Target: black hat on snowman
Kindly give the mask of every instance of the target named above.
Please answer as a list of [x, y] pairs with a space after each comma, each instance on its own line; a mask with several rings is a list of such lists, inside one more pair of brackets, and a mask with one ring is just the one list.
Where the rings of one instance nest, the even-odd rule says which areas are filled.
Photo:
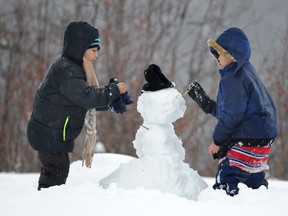
[[167, 88], [171, 88], [175, 86], [174, 83], [170, 82], [165, 76], [162, 72], [159, 66], [154, 64], [150, 64], [146, 70], [144, 72], [144, 76], [147, 83], [143, 85], [142, 91], [155, 91]]

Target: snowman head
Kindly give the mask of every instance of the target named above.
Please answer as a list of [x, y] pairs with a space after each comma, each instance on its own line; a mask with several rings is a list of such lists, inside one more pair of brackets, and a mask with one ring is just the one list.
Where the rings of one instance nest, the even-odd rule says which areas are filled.
[[138, 100], [137, 105], [137, 110], [140, 112], [145, 124], [162, 124], [171, 123], [184, 116], [186, 108], [185, 101], [181, 94], [174, 88], [167, 88], [161, 90], [152, 92], [150, 91], [144, 91]]

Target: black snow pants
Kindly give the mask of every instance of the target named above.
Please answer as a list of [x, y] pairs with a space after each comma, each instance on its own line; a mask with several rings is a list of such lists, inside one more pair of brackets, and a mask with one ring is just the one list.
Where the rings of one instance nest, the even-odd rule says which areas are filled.
[[39, 157], [42, 165], [41, 170], [40, 177], [38, 183], [38, 190], [41, 190], [41, 188], [47, 188], [52, 186], [65, 184], [68, 176], [70, 164], [69, 157], [68, 153], [47, 153], [39, 152]]

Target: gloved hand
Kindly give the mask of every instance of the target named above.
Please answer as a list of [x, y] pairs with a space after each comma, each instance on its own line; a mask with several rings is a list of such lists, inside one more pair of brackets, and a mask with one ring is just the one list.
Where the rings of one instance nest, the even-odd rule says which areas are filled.
[[202, 87], [197, 81], [193, 81], [193, 84], [191, 88], [188, 92], [188, 94], [198, 105], [206, 114], [211, 113], [214, 106], [215, 106], [216, 102], [209, 98], [206, 93]]
[[231, 143], [227, 144], [228, 143], [225, 143], [221, 145], [217, 153], [212, 155], [213, 157], [213, 159], [220, 159], [224, 158], [227, 154], [228, 151], [232, 148], [232, 144]]
[[[125, 93], [121, 94], [119, 98], [115, 100], [111, 103], [109, 105], [110, 110], [115, 111], [117, 113], [123, 114], [123, 113], [127, 111], [126, 105], [128, 105], [134, 103], [134, 102], [129, 95], [127, 91]], [[120, 82], [117, 79], [113, 78], [111, 78], [109, 82], [109, 83], [113, 83], [117, 84]]]

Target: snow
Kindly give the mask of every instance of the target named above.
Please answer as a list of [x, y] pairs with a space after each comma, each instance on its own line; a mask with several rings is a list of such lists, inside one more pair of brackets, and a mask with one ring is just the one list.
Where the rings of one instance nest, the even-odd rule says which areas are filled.
[[183, 162], [185, 158], [185, 151], [180, 140], [175, 133], [174, 128], [172, 123], [179, 118], [184, 116], [186, 108], [185, 101], [181, 94], [174, 88], [170, 88], [152, 92], [144, 92], [139, 98], [137, 104], [137, 109], [143, 117], [145, 127], [140, 127], [136, 133], [136, 137], [133, 143], [138, 157], [126, 164], [122, 165], [111, 174], [100, 181], [100, 185], [104, 188], [108, 188], [111, 183], [115, 183], [118, 187], [126, 189], [134, 189], [140, 187], [147, 189], [155, 189], [162, 192], [174, 194], [190, 199], [196, 200], [201, 191], [207, 187], [207, 185], [197, 172], [190, 168], [189, 165]]
[[[145, 127], [139, 127], [133, 145], [136, 150], [137, 158], [118, 154], [100, 153], [95, 154], [91, 169], [82, 166], [82, 160], [71, 163], [69, 176], [65, 185], [57, 186], [37, 191], [39, 173], [26, 174], [6, 173], [0, 173], [0, 190], [1, 216], [17, 216], [21, 215], [38, 216], [64, 215], [75, 216], [83, 215], [88, 216], [97, 215], [114, 216], [118, 215], [125, 216], [140, 216], [179, 215], [184, 216], [198, 215], [205, 216], [229, 214], [235, 216], [251, 215], [256, 216], [275, 215], [279, 216], [286, 215], [285, 206], [288, 201], [288, 181], [281, 181], [270, 178], [268, 191], [264, 186], [256, 190], [249, 189], [244, 185], [239, 184], [240, 192], [236, 197], [227, 196], [224, 191], [213, 191], [212, 186], [215, 179], [201, 176], [187, 164], [183, 162], [186, 153], [182, 146], [182, 142], [174, 132], [173, 122], [184, 116], [186, 108], [184, 99], [175, 88], [154, 92], [145, 92], [139, 97], [137, 108], [143, 118]], [[105, 147], [102, 143], [97, 148], [101, 152], [105, 151]]]
[[288, 202], [288, 181], [281, 181], [273, 179], [269, 179], [269, 189], [262, 187], [256, 191], [248, 188], [244, 185], [240, 185], [240, 193], [234, 197], [227, 196], [224, 191], [213, 191], [212, 186], [215, 179], [203, 177], [209, 186], [200, 193], [197, 201], [192, 200], [168, 193], [163, 193], [157, 190], [148, 190], [141, 187], [129, 190], [119, 188], [115, 184], [111, 184], [108, 189], [103, 189], [99, 184], [100, 180], [118, 168], [120, 164], [125, 164], [134, 159], [133, 157], [114, 154], [100, 153], [95, 155], [91, 169], [82, 167], [82, 161], [77, 161], [71, 164], [69, 177], [65, 185], [52, 187], [48, 189], [37, 190], [38, 173], [27, 174], [5, 173], [0, 173], [0, 190], [1, 216], [17, 216], [21, 215], [38, 216], [64, 215], [75, 216], [83, 215], [88, 216], [97, 215], [114, 216], [118, 215], [125, 216], [140, 216], [179, 215], [184, 216], [199, 215], [200, 216], [223, 215], [227, 214], [235, 216], [251, 215], [256, 216], [269, 216], [273, 215], [282, 216], [287, 215], [285, 208]]

